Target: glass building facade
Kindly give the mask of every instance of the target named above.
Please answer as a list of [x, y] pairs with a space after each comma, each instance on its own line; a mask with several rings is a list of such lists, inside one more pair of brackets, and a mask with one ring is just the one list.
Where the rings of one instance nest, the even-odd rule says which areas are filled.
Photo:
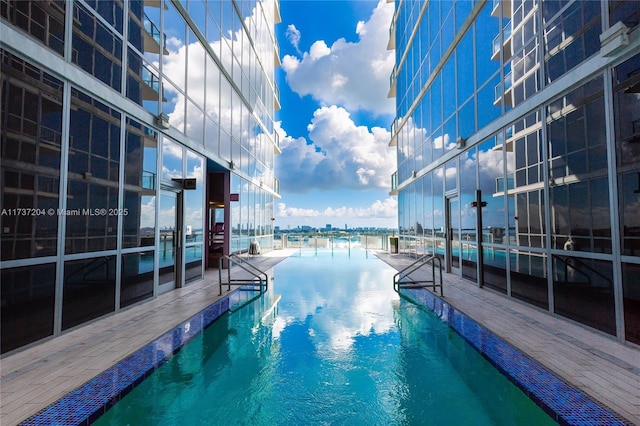
[[443, 258], [448, 272], [462, 276], [485, 287], [605, 333], [622, 342], [640, 346], [640, 30], [640, 3], [636, 1], [543, 1], [539, 0], [471, 1], [401, 1], [397, 1], [388, 44], [396, 51], [396, 63], [390, 81], [390, 96], [396, 98], [397, 116], [393, 124], [391, 145], [397, 149], [397, 171], [392, 178], [392, 194], [398, 195], [400, 247], [406, 253], [434, 252]]
[[281, 152], [273, 122], [280, 98], [273, 74], [280, 58], [273, 26], [280, 21], [278, 0], [174, 0], [44, 0], [40, 1], [0, 0], [1, 136], [0, 208], [1, 252], [1, 351], [6, 353], [200, 279], [207, 267], [217, 267], [220, 256], [246, 250], [255, 239], [264, 251], [273, 247], [273, 203], [279, 196], [279, 183], [274, 174], [274, 156]]

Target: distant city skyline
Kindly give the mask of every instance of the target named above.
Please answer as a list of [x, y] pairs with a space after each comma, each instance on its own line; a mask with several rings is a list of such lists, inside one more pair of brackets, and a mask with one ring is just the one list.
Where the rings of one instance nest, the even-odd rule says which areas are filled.
[[387, 50], [390, 24], [394, 9], [393, 4], [366, 0], [326, 2], [284, 0], [281, 7], [282, 22], [276, 27], [282, 65], [276, 72], [282, 108], [276, 115], [276, 128], [279, 132], [282, 152], [275, 160], [276, 175], [280, 181], [281, 199], [274, 202], [275, 225], [284, 228], [301, 224], [321, 228], [327, 223], [347, 223], [351, 226], [397, 227], [397, 199], [389, 195], [391, 175], [396, 169], [395, 152], [388, 144], [390, 140], [390, 126], [394, 116], [395, 102], [387, 97], [394, 55], [392, 50]]

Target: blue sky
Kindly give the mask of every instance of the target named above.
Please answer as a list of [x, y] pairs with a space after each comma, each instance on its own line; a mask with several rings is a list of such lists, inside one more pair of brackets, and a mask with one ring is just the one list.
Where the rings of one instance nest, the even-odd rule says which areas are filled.
[[367, 0], [347, 1], [342, 0], [326, 1], [280, 0], [282, 21], [276, 28], [282, 65], [276, 72], [282, 109], [276, 114], [280, 136], [281, 155], [276, 156], [276, 175], [280, 180], [281, 199], [275, 202], [275, 225], [285, 229], [303, 225], [322, 227], [329, 223], [336, 227], [350, 226], [397, 227], [397, 199], [388, 195], [391, 175], [396, 169], [395, 148], [388, 147], [390, 125], [394, 116], [395, 99], [387, 99], [390, 72], [393, 66], [394, 52], [387, 50], [388, 32], [394, 4]]

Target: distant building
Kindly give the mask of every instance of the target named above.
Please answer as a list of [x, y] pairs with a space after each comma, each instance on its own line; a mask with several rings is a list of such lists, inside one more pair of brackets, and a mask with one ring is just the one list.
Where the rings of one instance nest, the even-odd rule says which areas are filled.
[[273, 247], [272, 223], [274, 200], [279, 198], [279, 183], [274, 174], [274, 156], [281, 151], [274, 128], [274, 111], [280, 107], [273, 69], [280, 60], [273, 26], [280, 21], [278, 0], [218, 2], [153, 0], [57, 1], [2, 0], [0, 9], [1, 153], [1, 275], [2, 312], [1, 347], [3, 353], [63, 332], [84, 323], [200, 279], [211, 258], [247, 249], [255, 236], [263, 250]]
[[407, 252], [434, 252], [443, 257], [446, 270], [481, 285], [608, 334], [622, 342], [640, 344], [640, 72], [640, 1], [557, 1], [521, 0], [474, 2], [397, 1], [388, 47], [396, 49], [396, 62], [391, 78], [390, 96], [396, 99], [397, 112], [390, 145], [397, 149], [397, 171], [392, 178], [392, 194], [398, 194], [400, 249]]

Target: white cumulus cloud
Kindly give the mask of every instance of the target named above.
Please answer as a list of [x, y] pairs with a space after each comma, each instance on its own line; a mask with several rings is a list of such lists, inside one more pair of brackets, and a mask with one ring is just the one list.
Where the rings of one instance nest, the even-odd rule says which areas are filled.
[[[301, 58], [286, 54], [282, 61], [282, 67], [286, 74], [287, 81], [292, 90], [302, 96], [310, 95], [323, 104], [332, 104], [341, 105], [350, 110], [364, 110], [379, 114], [394, 114], [394, 100], [386, 98], [389, 88], [389, 78], [394, 62], [394, 52], [387, 50], [389, 35], [388, 31], [394, 11], [393, 4], [380, 0], [367, 22], [359, 21], [354, 31], [358, 38], [358, 42], [348, 42], [343, 38], [338, 39], [329, 47], [324, 40], [318, 40], [313, 43], [308, 52], [303, 53]], [[292, 37], [287, 29], [287, 36], [291, 43]]]
[[294, 24], [290, 24], [287, 26], [286, 35], [287, 39], [296, 50], [300, 53], [299, 47], [299, 43], [301, 38], [301, 34]]
[[285, 131], [277, 126], [280, 137], [282, 154], [278, 156], [276, 164], [276, 174], [280, 179], [281, 188], [288, 192], [304, 193], [313, 190], [390, 188], [390, 178], [395, 169], [395, 153], [388, 146], [390, 135], [388, 130], [378, 127], [357, 126], [352, 120], [348, 112], [343, 107], [331, 106], [317, 109], [308, 127], [310, 140], [288, 136]]
[[393, 198], [388, 198], [384, 200], [377, 200], [368, 207], [349, 207], [345, 206], [337, 207], [327, 207], [323, 210], [292, 207], [288, 206], [284, 203], [278, 203], [277, 208], [277, 217], [293, 217], [312, 218], [316, 217], [337, 218], [342, 218], [346, 217], [355, 218], [395, 218], [397, 215], [397, 200]]

